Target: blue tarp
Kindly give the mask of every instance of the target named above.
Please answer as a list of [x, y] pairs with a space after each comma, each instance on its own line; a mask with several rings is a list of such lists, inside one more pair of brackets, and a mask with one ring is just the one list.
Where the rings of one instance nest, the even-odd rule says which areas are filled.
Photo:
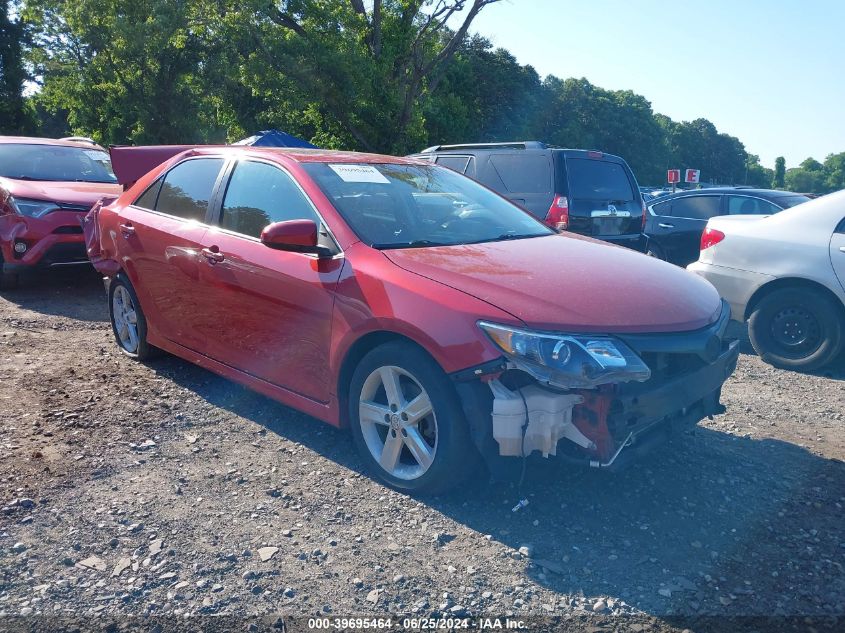
[[276, 130], [263, 130], [252, 136], [234, 143], [234, 145], [246, 145], [262, 147], [285, 147], [308, 148], [315, 148], [317, 147], [308, 142], [282, 131]]

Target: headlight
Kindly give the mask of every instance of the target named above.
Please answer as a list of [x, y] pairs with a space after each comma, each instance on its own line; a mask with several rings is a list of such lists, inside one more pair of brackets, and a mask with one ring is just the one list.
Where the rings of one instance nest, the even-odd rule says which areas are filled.
[[613, 382], [644, 381], [649, 379], [651, 372], [641, 359], [622, 341], [610, 336], [582, 334], [560, 334], [532, 331], [481, 321], [478, 325], [504, 353], [516, 365], [539, 380], [561, 388], [589, 388]]
[[10, 197], [10, 200], [14, 208], [22, 215], [35, 218], [39, 218], [45, 215], [49, 212], [57, 208], [56, 203], [39, 200], [26, 199]]

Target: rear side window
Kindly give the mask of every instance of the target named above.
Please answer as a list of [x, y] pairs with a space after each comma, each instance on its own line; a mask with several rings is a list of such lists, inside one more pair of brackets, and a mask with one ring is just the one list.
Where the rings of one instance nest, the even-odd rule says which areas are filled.
[[299, 219], [310, 219], [320, 225], [320, 220], [313, 207], [291, 176], [275, 166], [260, 162], [242, 161], [236, 167], [229, 183], [224, 199], [220, 222], [220, 227], [242, 234], [258, 238], [265, 227], [271, 223]]
[[727, 213], [730, 215], [744, 214], [745, 215], [770, 215], [778, 212], [782, 209], [770, 202], [757, 198], [742, 196], [726, 196], [727, 200]]
[[792, 195], [790, 196], [783, 196], [776, 198], [776, 203], [783, 209], [791, 208], [799, 204], [801, 204], [810, 200], [808, 197], [799, 195]]
[[172, 168], [165, 177], [156, 204], [156, 210], [167, 214], [186, 219], [204, 222], [216, 180], [223, 163], [223, 159], [190, 159]]
[[549, 157], [545, 154], [520, 153], [522, 154], [493, 154], [489, 160], [509, 193], [550, 193], [552, 189], [551, 166]]
[[679, 198], [672, 201], [672, 213], [673, 217], [702, 220], [706, 220], [720, 214], [720, 196], [691, 196], [689, 197]]
[[621, 164], [599, 160], [569, 158], [566, 162], [570, 191], [570, 198], [614, 202], [628, 202], [635, 201], [634, 193], [630, 181], [624, 168]]
[[436, 162], [437, 164], [448, 168], [463, 174], [466, 170], [470, 158], [466, 156], [458, 156], [444, 155], [437, 157]]
[[666, 201], [652, 205], [652, 210], [655, 215], [662, 216], [670, 216], [671, 214], [672, 205], [671, 201]]
[[136, 206], [147, 209], [154, 210], [159, 191], [163, 180], [160, 178], [147, 188], [143, 194], [137, 198], [134, 204]]

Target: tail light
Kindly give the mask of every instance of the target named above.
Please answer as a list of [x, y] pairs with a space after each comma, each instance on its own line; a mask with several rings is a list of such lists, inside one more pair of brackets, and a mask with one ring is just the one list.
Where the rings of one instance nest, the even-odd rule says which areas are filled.
[[568, 228], [569, 220], [568, 200], [566, 196], [556, 195], [548, 212], [545, 219], [545, 223], [556, 230], [565, 230]]
[[725, 238], [725, 234], [718, 230], [708, 227], [707, 227], [702, 234], [700, 244], [700, 250], [702, 251], [721, 242]]
[[647, 216], [647, 207], [646, 203], [644, 199], [642, 199], [642, 219], [641, 230], [644, 232], [646, 228]]

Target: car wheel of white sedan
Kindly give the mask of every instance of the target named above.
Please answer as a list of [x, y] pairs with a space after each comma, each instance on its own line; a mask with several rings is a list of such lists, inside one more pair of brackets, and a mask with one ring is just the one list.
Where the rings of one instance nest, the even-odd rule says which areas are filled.
[[749, 337], [754, 348], [762, 360], [775, 366], [787, 369], [814, 370], [829, 364], [839, 355], [845, 343], [845, 325], [841, 307], [824, 294], [811, 288], [783, 288], [768, 294], [756, 305], [749, 320]]
[[433, 494], [457, 485], [465, 476], [475, 450], [470, 440], [464, 414], [450, 380], [433, 359], [414, 345], [402, 342], [394, 342], [377, 347], [366, 355], [355, 370], [350, 386], [349, 413], [353, 436], [360, 453], [379, 477], [393, 487], [407, 491]]
[[110, 318], [114, 335], [121, 352], [134, 359], [143, 360], [150, 357], [155, 349], [146, 342], [147, 328], [146, 320], [135, 292], [130, 282], [122, 274], [115, 277], [109, 285], [109, 298]]

